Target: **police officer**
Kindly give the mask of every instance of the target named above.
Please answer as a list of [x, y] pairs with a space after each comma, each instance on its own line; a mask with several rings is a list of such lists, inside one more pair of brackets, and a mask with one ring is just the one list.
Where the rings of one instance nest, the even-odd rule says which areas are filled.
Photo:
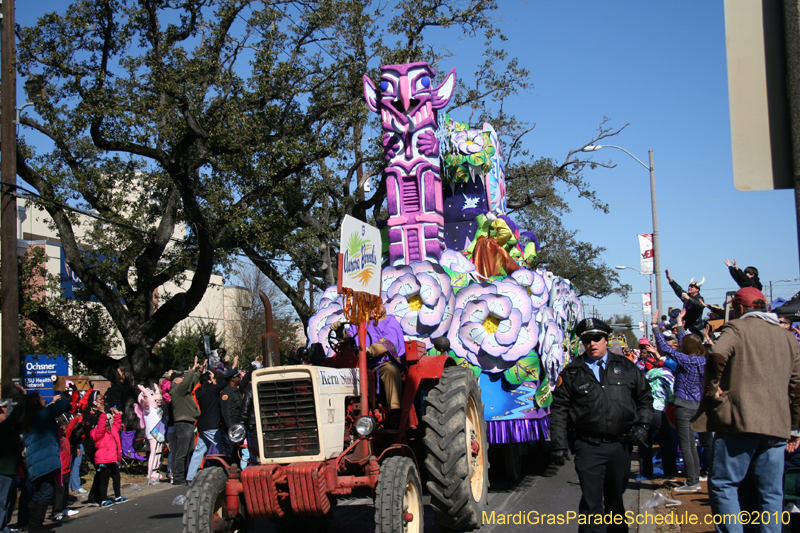
[[224, 378], [228, 380], [226, 385], [220, 393], [220, 417], [219, 426], [225, 441], [229, 446], [229, 448], [233, 453], [234, 447], [230, 445], [228, 437], [228, 430], [235, 424], [240, 422], [242, 409], [243, 397], [239, 387], [241, 380], [241, 375], [237, 369], [229, 369], [224, 373]]
[[612, 330], [605, 322], [589, 317], [578, 324], [576, 331], [585, 349], [585, 353], [563, 368], [554, 391], [551, 412], [552, 450], [551, 460], [555, 464], [563, 466], [568, 458], [568, 442], [574, 442], [575, 467], [583, 494], [578, 508], [583, 524], [579, 525], [579, 532], [594, 533], [627, 531], [623, 515], [621, 524], [605, 525], [606, 519], [598, 524], [593, 519], [599, 516], [624, 514], [623, 496], [630, 472], [631, 444], [645, 445], [649, 430], [647, 423], [652, 419], [653, 403], [650, 389], [639, 369], [625, 357], [608, 351], [608, 337]]

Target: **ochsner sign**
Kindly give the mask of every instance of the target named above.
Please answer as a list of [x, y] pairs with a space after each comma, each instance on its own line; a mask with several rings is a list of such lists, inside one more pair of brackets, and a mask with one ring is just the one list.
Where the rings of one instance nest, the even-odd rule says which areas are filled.
[[21, 370], [20, 374], [22, 386], [28, 391], [35, 391], [40, 393], [46, 398], [53, 396], [53, 386], [55, 379], [58, 375], [71, 375], [71, 357], [69, 354], [65, 355], [58, 355], [30, 354], [22, 357], [20, 362]]
[[342, 287], [375, 295], [380, 295], [381, 287], [381, 260], [382, 242], [380, 232], [377, 228], [346, 215], [341, 226], [340, 241], [340, 249], [342, 256]]

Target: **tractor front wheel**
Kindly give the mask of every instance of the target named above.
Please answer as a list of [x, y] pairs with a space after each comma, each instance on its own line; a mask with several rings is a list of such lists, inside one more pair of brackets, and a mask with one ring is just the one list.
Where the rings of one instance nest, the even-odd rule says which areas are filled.
[[420, 476], [414, 461], [407, 457], [390, 457], [381, 464], [375, 499], [375, 533], [423, 533], [424, 513]]
[[459, 367], [444, 368], [440, 381], [425, 398], [425, 432], [424, 441], [427, 451], [425, 466], [428, 476], [427, 486], [429, 491], [437, 522], [447, 528], [462, 531], [479, 528], [482, 520], [481, 513], [486, 509], [488, 500], [488, 446], [486, 438], [486, 426], [480, 388], [472, 371]]
[[184, 505], [183, 526], [184, 533], [236, 532], [245, 530], [245, 520], [240, 517], [232, 521], [227, 518], [227, 503], [225, 488], [228, 478], [223, 468], [219, 467], [201, 469], [196, 476], [186, 496], [186, 501]]

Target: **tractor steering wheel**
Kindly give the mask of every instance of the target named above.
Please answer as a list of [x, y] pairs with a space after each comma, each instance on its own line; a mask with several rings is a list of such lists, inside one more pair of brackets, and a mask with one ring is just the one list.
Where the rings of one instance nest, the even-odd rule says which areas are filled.
[[[344, 343], [351, 342], [355, 346], [357, 345], [358, 337], [347, 337], [343, 339], [339, 339], [336, 335], [336, 331], [332, 328], [328, 331], [327, 340], [329, 347], [334, 351], [334, 355], [331, 357], [341, 356], [342, 348]], [[371, 334], [367, 330], [367, 346], [372, 345], [372, 339]], [[345, 322], [342, 322], [343, 326], [343, 331], [347, 331], [349, 323]]]

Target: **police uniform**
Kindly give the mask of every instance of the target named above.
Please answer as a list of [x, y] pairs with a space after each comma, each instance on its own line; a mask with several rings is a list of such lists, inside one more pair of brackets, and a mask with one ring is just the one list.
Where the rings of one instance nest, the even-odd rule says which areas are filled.
[[[586, 363], [596, 364], [588, 349], [586, 353], [563, 368], [554, 391], [551, 412], [551, 436], [554, 462], [564, 464], [568, 442], [574, 441], [575, 468], [583, 491], [578, 512], [588, 515], [624, 514], [623, 496], [630, 472], [630, 442], [639, 442], [646, 438], [648, 425], [653, 413], [651, 391], [641, 372], [633, 363], [622, 356], [606, 350], [604, 367], [595, 370]], [[612, 329], [602, 321], [590, 318], [579, 322], [576, 332], [583, 338], [605, 336], [606, 342]], [[621, 525], [583, 524], [578, 527], [580, 532], [628, 531], [624, 521]], [[600, 380], [595, 376], [598, 371]]]
[[238, 387], [229, 384], [221, 391], [220, 402], [220, 428], [227, 443], [228, 436], [228, 430], [234, 425], [240, 422], [242, 410], [243, 397]]

